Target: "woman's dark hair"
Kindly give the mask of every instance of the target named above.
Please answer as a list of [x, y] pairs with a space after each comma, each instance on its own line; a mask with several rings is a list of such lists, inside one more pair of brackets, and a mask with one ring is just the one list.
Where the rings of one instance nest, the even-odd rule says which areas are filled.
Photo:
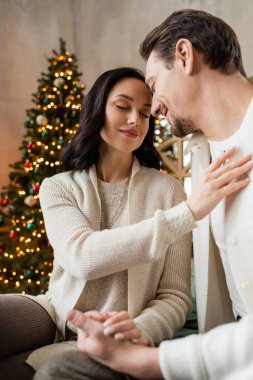
[[212, 69], [217, 69], [226, 74], [231, 74], [238, 71], [244, 76], [246, 76], [242, 61], [240, 45], [236, 35], [232, 28], [221, 19], [203, 11], [188, 9], [184, 9], [173, 13], [157, 27], [147, 35], [140, 47], [140, 53], [143, 58], [147, 60], [153, 49], [169, 68], [173, 63], [175, 55], [175, 48], [179, 39], [184, 38], [190, 41], [195, 49], [203, 54], [204, 62]]
[[[97, 162], [99, 155], [99, 148], [101, 140], [100, 133], [101, 129], [104, 125], [105, 119], [105, 113], [106, 103], [110, 92], [116, 83], [125, 78], [135, 78], [145, 83], [145, 78], [141, 71], [133, 68], [123, 67], [104, 72], [95, 82], [91, 89], [84, 100], [81, 115], [79, 129], [70, 142], [63, 151], [61, 157], [62, 164], [65, 170], [88, 170], [93, 163]], [[142, 165], [159, 169], [161, 160], [159, 155], [153, 144], [154, 124], [154, 119], [151, 115], [149, 122], [149, 129], [141, 146], [136, 150], [133, 153]]]

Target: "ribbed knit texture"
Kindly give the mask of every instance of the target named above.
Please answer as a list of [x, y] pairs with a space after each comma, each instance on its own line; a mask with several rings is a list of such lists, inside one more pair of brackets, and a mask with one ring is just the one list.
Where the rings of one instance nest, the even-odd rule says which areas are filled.
[[40, 191], [40, 199], [48, 237], [54, 249], [54, 267], [47, 295], [57, 314], [56, 323], [64, 335], [66, 312], [76, 305], [87, 281], [128, 270], [128, 310], [149, 340], [150, 344], [155, 344], [166, 338], [171, 338], [184, 323], [190, 308], [190, 276], [191, 234], [186, 234], [196, 226], [192, 215], [185, 202], [181, 202], [185, 198], [181, 186], [175, 179], [156, 170], [140, 166], [135, 159], [129, 186], [127, 204], [129, 225], [100, 231], [101, 221], [101, 201], [98, 193], [96, 171], [94, 165], [89, 172], [82, 171], [62, 173], [43, 181]]
[[[127, 270], [126, 270], [96, 279], [87, 281], [76, 305], [77, 309], [84, 312], [91, 310], [112, 311], [110, 310], [118, 311], [127, 309]], [[98, 190], [101, 201], [101, 230], [108, 228], [113, 228], [126, 225], [128, 220], [127, 209], [127, 201], [128, 179], [127, 177], [125, 180], [119, 183], [109, 183], [98, 180]]]

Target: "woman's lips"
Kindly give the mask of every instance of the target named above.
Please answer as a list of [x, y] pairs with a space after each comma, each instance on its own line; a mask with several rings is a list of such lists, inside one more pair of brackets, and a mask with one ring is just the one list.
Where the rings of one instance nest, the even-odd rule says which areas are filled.
[[138, 134], [135, 130], [120, 130], [121, 134], [122, 133], [126, 136], [132, 138], [137, 138]]

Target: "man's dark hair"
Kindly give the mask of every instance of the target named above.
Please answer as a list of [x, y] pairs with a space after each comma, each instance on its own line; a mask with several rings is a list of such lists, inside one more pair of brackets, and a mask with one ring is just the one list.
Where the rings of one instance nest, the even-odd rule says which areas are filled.
[[[121, 80], [127, 78], [134, 78], [145, 83], [145, 79], [143, 73], [135, 68], [123, 67], [104, 72], [95, 82], [91, 89], [84, 100], [81, 115], [79, 129], [70, 142], [63, 151], [61, 157], [62, 165], [65, 170], [88, 170], [93, 163], [96, 163], [99, 157], [99, 148], [101, 141], [100, 133], [105, 121], [105, 113], [106, 103], [110, 92], [115, 84]], [[136, 150], [133, 153], [142, 165], [158, 169], [160, 168], [161, 159], [153, 144], [154, 126], [154, 118], [150, 115], [149, 124], [149, 129], [141, 146]]]
[[169, 68], [173, 63], [175, 54], [175, 48], [179, 39], [184, 38], [189, 40], [195, 49], [203, 54], [204, 59], [204, 63], [208, 65], [211, 69], [216, 69], [227, 74], [231, 74], [238, 71], [244, 76], [246, 76], [242, 61], [240, 45], [236, 35], [232, 28], [221, 19], [203, 11], [187, 9], [184, 9], [173, 13], [157, 27], [147, 35], [140, 47], [140, 54], [146, 61], [153, 49]]

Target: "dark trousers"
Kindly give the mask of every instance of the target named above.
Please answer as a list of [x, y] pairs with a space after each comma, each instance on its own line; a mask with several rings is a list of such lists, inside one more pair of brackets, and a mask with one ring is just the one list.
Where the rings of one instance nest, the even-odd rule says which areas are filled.
[[0, 299], [0, 377], [5, 380], [28, 380], [33, 379], [34, 371], [25, 361], [31, 352], [35, 349], [53, 343], [55, 336], [56, 328], [54, 323], [46, 311], [41, 306], [31, 299], [15, 294], [1, 294]]
[[33, 380], [121, 380], [134, 379], [122, 373], [116, 372], [96, 362], [89, 358], [79, 351], [69, 351], [56, 356], [48, 360], [36, 373]]

